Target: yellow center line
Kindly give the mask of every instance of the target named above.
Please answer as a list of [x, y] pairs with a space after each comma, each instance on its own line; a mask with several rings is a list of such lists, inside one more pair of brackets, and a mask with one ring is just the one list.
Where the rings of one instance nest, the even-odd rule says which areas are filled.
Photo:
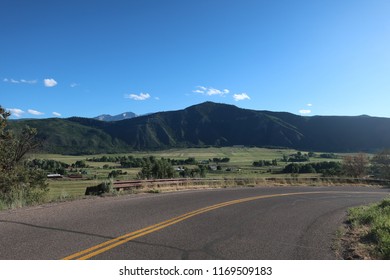
[[317, 192], [307, 192], [285, 193], [279, 194], [263, 195], [239, 199], [234, 200], [221, 203], [198, 209], [164, 221], [118, 237], [112, 239], [66, 257], [62, 260], [84, 260], [89, 259], [130, 241], [143, 236], [157, 231], [180, 222], [201, 214], [207, 212], [220, 208], [240, 203], [261, 199], [285, 196], [301, 195], [314, 194], [337, 193], [355, 193], [366, 193], [373, 194], [373, 192], [352, 192], [330, 191], [319, 191]]

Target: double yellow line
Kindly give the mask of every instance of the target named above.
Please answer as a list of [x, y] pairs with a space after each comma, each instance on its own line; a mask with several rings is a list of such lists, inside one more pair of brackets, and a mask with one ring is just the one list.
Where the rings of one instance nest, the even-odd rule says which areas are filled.
[[89, 259], [130, 241], [143, 236], [157, 231], [180, 222], [188, 219], [194, 216], [220, 208], [240, 203], [247, 202], [255, 200], [275, 197], [288, 196], [299, 195], [312, 194], [335, 193], [342, 193], [344, 192], [330, 191], [324, 191], [320, 192], [305, 192], [287, 193], [281, 194], [263, 195], [240, 199], [225, 202], [206, 207], [190, 212], [184, 214], [162, 222], [147, 227], [115, 238], [92, 247], [82, 251], [76, 253], [66, 257], [62, 260], [84, 260]]

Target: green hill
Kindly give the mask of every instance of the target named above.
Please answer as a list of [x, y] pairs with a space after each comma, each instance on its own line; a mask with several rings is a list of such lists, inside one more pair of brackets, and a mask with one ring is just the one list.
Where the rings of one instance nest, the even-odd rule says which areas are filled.
[[243, 109], [230, 105], [209, 102], [205, 102], [182, 110], [156, 113], [115, 122], [105, 122], [94, 119], [82, 118], [31, 120], [16, 121], [11, 124], [16, 127], [27, 124], [38, 129], [40, 139], [44, 140], [43, 150], [50, 152], [65, 153], [103, 153], [170, 148], [175, 147], [224, 146], [240, 145], [266, 147], [284, 147], [308, 150], [336, 152], [373, 151], [390, 147], [390, 119], [365, 116], [350, 117], [338, 116], [323, 116], [305, 117], [283, 112], [260, 111]]
[[37, 128], [38, 132], [37, 138], [42, 144], [40, 148], [43, 152], [66, 154], [93, 154], [106, 152], [111, 153], [123, 151], [127, 150], [127, 145], [118, 139], [113, 138], [102, 130], [88, 126], [83, 125], [66, 119], [50, 118], [52, 119], [46, 119], [24, 120], [10, 122], [10, 128], [13, 129], [20, 130], [23, 126], [27, 125], [31, 127]]

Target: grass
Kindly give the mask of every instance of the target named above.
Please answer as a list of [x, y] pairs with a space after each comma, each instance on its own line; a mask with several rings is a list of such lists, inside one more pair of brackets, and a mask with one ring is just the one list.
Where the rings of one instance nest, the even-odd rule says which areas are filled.
[[[288, 149], [273, 149], [250, 147], [223, 147], [219, 148], [213, 147], [208, 148], [191, 148], [173, 149], [157, 151], [136, 151], [131, 153], [119, 154], [117, 155], [131, 155], [135, 157], [145, 157], [150, 156], [180, 159], [186, 159], [190, 157], [194, 157], [198, 160], [205, 160], [216, 157], [220, 158], [224, 157], [228, 157], [231, 159], [231, 163], [236, 164], [252, 164], [253, 161], [262, 159], [265, 160], [271, 160], [277, 158], [282, 158], [283, 154], [289, 155], [297, 152], [296, 150]], [[84, 156], [73, 156], [53, 154], [35, 154], [30, 156], [34, 158], [51, 159], [64, 162], [70, 164], [78, 160], [85, 160], [86, 158], [99, 157], [104, 155], [111, 156], [108, 154], [104, 154]]]
[[55, 200], [61, 200], [70, 198], [74, 198], [84, 196], [86, 188], [87, 187], [98, 185], [101, 182], [93, 180], [64, 180], [48, 180], [49, 186], [49, 190], [48, 199], [52, 201]]
[[365, 255], [369, 255], [369, 258], [390, 260], [390, 199], [386, 199], [381, 202], [367, 206], [357, 207], [349, 209], [348, 218], [349, 228], [350, 234], [358, 235], [358, 239], [360, 251], [363, 249]]
[[[282, 159], [283, 155], [288, 155], [296, 153], [298, 150], [288, 149], [272, 149], [252, 147], [211, 147], [207, 148], [191, 148], [173, 149], [157, 151], [137, 151], [130, 153], [116, 155], [123, 155], [127, 156], [131, 155], [135, 157], [143, 157], [154, 156], [158, 158], [165, 157], [165, 158], [186, 159], [190, 157], [194, 157], [199, 161], [208, 159], [229, 157], [231, 161], [227, 164], [230, 166], [251, 167], [254, 161], [265, 160]], [[52, 154], [32, 154], [31, 158], [51, 159], [64, 162], [68, 164], [71, 164], [79, 160], [85, 160], [86, 158], [99, 157], [104, 156], [102, 155], [111, 156], [108, 154], [103, 154], [83, 156], [75, 156]], [[88, 165], [95, 167], [101, 167], [106, 164], [113, 166], [117, 165], [113, 163], [88, 162]], [[339, 161], [342, 159], [333, 159], [311, 158], [310, 162], [327, 161]], [[306, 153], [304, 150], [302, 153]]]
[[13, 190], [6, 194], [0, 194], [0, 210], [11, 209], [19, 208], [27, 206], [40, 205], [40, 204], [48, 202], [48, 198], [47, 195], [48, 189], [40, 190], [42, 189], [31, 189], [27, 190], [23, 189], [19, 189], [17, 190]]
[[270, 160], [278, 158], [282, 158], [284, 154], [288, 155], [296, 152], [295, 150], [289, 149], [271, 149], [251, 147], [223, 147], [219, 148], [213, 147], [208, 148], [196, 148], [174, 149], [166, 150], [162, 151], [148, 152], [139, 152], [132, 155], [141, 157], [153, 155], [157, 157], [163, 157], [179, 159], [185, 159], [190, 157], [194, 157], [198, 160], [206, 160], [214, 158], [218, 158], [229, 157], [230, 159], [229, 165], [252, 165], [253, 161], [260, 160]]
[[[252, 147], [211, 147], [207, 148], [181, 148], [149, 152], [139, 151], [118, 155], [123, 155], [137, 157], [143, 157], [154, 156], [158, 158], [186, 159], [190, 157], [194, 157], [199, 161], [217, 158], [222, 158], [227, 157], [231, 160], [227, 163], [220, 163], [223, 171], [209, 171], [206, 178], [222, 178], [234, 180], [237, 178], [246, 178], [254, 180], [261, 180], [268, 177], [286, 178], [289, 182], [291, 178], [290, 174], [270, 174], [269, 169], [280, 169], [284, 167], [285, 163], [279, 162], [279, 166], [275, 167], [253, 167], [252, 162], [260, 160], [270, 160], [277, 159], [280, 161], [284, 155], [296, 154], [297, 150], [287, 149], [272, 149]], [[49, 196], [49, 200], [54, 200], [78, 197], [84, 196], [86, 187], [95, 186], [105, 181], [108, 175], [113, 169], [103, 169], [104, 164], [127, 173], [127, 175], [121, 175], [115, 179], [122, 180], [131, 180], [136, 178], [140, 168], [120, 168], [117, 163], [105, 162], [94, 162], [86, 161], [88, 168], [82, 168], [87, 173], [82, 180], [67, 180], [63, 179], [57, 180], [48, 180], [50, 189]], [[35, 154], [30, 156], [32, 158], [51, 159], [71, 164], [77, 161], [89, 158], [102, 156], [105, 154], [93, 155], [75, 156], [52, 154]], [[320, 177], [320, 174], [300, 174], [298, 178], [313, 177]], [[310, 162], [329, 160], [327, 159], [311, 158]], [[234, 171], [224, 171], [228, 167], [233, 168]], [[341, 159], [329, 159], [338, 161]]]

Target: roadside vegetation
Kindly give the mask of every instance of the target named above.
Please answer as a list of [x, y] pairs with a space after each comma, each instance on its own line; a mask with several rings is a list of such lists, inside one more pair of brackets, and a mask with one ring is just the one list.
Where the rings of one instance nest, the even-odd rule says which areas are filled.
[[390, 260], [390, 199], [385, 199], [382, 202], [366, 206], [357, 207], [349, 209], [347, 223], [347, 227], [342, 237], [342, 257], [348, 259], [383, 259]]
[[0, 107], [0, 209], [5, 208], [11, 208], [20, 207], [33, 204], [38, 204], [44, 202], [47, 194], [49, 190], [46, 181], [46, 173], [41, 169], [27, 167], [25, 163], [26, 154], [38, 147], [39, 143], [35, 141], [36, 130], [25, 126], [18, 134], [7, 130], [7, 123], [10, 113]]

